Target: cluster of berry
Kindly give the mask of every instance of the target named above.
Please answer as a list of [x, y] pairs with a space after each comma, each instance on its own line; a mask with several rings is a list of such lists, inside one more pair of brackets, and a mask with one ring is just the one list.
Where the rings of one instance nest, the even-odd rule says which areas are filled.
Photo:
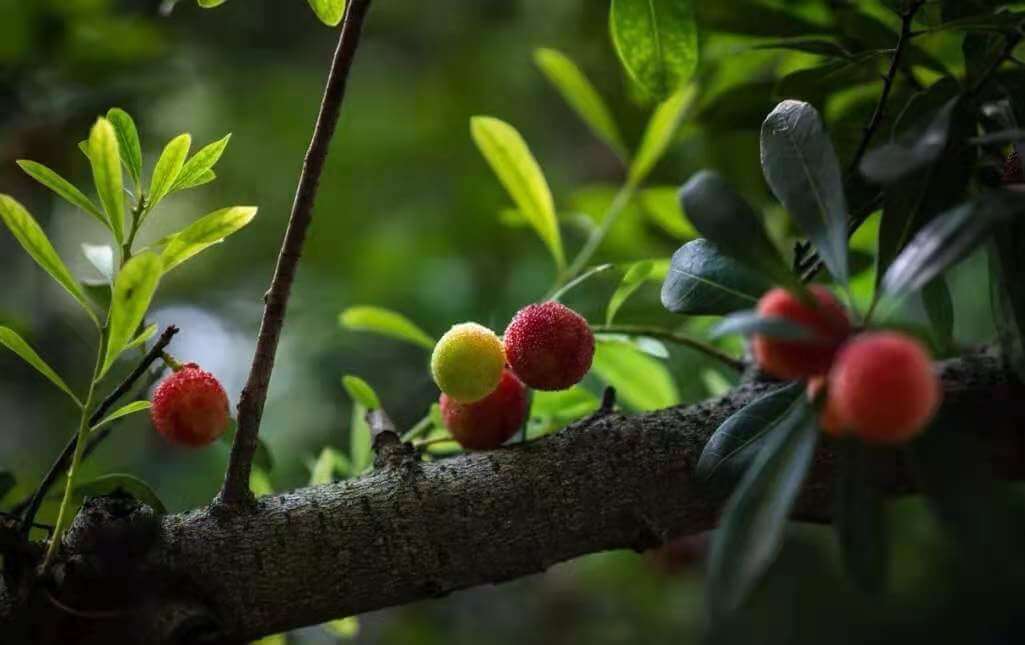
[[920, 432], [936, 412], [941, 399], [941, 387], [927, 350], [916, 340], [899, 332], [885, 331], [854, 333], [845, 309], [825, 287], [814, 285], [809, 288], [815, 304], [805, 303], [784, 289], [774, 289], [763, 295], [758, 307], [760, 316], [781, 318], [795, 323], [814, 334], [812, 339], [788, 340], [756, 335], [753, 342], [755, 359], [762, 370], [781, 379], [808, 379], [808, 396], [821, 406], [820, 428], [836, 436], [852, 435], [869, 442], [894, 443], [906, 441]]
[[444, 421], [452, 436], [466, 449], [483, 450], [495, 448], [506, 442], [525, 423], [529, 410], [527, 388], [549, 391], [565, 390], [578, 383], [590, 369], [595, 347], [594, 337], [585, 319], [560, 303], [549, 301], [524, 307], [514, 316], [501, 339], [490, 329], [475, 323], [464, 323], [453, 326], [437, 343], [431, 359], [431, 369], [435, 381], [442, 392], [439, 403]]

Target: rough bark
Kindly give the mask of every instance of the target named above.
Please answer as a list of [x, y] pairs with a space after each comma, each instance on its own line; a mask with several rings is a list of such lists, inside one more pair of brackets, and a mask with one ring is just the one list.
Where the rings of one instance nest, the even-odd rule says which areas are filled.
[[[300, 626], [541, 572], [555, 563], [597, 551], [624, 548], [643, 550], [678, 536], [713, 529], [722, 500], [693, 481], [692, 468], [710, 434], [730, 414], [775, 386], [768, 383], [747, 383], [718, 400], [637, 415], [608, 414], [578, 423], [535, 442], [427, 463], [391, 454], [385, 467], [358, 479], [261, 498], [254, 507], [243, 511], [219, 505], [154, 520], [152, 534], [142, 521], [106, 541], [129, 540], [144, 557], [131, 559], [133, 575], [123, 576], [131, 592], [116, 594], [157, 611], [145, 624], [161, 626], [155, 642], [239, 642]], [[992, 355], [975, 355], [941, 365], [947, 398], [941, 413], [966, 431], [980, 435], [992, 448], [995, 472], [1006, 478], [1025, 478], [1023, 392]], [[822, 446], [794, 514], [798, 519], [829, 520], [833, 457], [828, 446]], [[103, 522], [91, 522], [89, 508], [69, 535], [65, 561], [93, 560], [95, 553], [126, 550], [96, 547], [91, 532], [110, 523], [111, 511], [102, 512]], [[896, 457], [886, 485], [898, 493], [912, 489], [913, 479]], [[140, 594], [136, 581], [140, 576], [160, 589]], [[72, 586], [51, 588], [62, 599], [76, 597]], [[0, 594], [0, 612], [11, 611], [11, 599]], [[132, 609], [136, 626], [148, 614]]]

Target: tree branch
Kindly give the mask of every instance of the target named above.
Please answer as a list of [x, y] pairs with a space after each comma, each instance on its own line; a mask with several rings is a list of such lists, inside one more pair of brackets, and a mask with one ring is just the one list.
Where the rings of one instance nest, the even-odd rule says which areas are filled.
[[351, 0], [348, 4], [310, 145], [306, 154], [291, 213], [270, 287], [264, 297], [265, 307], [249, 377], [241, 395], [238, 407], [238, 428], [232, 448], [223, 485], [218, 500], [226, 504], [238, 504], [250, 501], [249, 479], [262, 415], [291, 289], [302, 252], [307, 230], [311, 222], [319, 182], [343, 103], [347, 81], [354, 59], [365, 17], [371, 0]]

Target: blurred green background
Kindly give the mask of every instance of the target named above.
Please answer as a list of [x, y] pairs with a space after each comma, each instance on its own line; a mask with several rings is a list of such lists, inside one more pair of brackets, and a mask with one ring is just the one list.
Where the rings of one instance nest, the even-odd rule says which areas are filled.
[[[529, 143], [551, 183], [569, 252], [576, 250], [624, 177], [622, 165], [575, 117], [532, 63], [535, 47], [555, 47], [576, 60], [608, 101], [629, 143], [636, 145], [652, 109], [626, 81], [608, 39], [608, 3], [595, 0], [492, 0], [403, 3], [380, 1], [373, 7], [318, 197], [315, 218], [291, 304], [261, 433], [276, 458], [271, 480], [278, 491], [301, 486], [309, 479], [309, 464], [324, 446], [347, 447], [350, 406], [339, 380], [343, 374], [359, 374], [373, 385], [400, 428], [412, 425], [437, 397], [422, 349], [339, 328], [338, 313], [351, 305], [372, 304], [402, 312], [435, 336], [457, 321], [476, 320], [500, 331], [518, 307], [543, 297], [555, 274], [545, 248], [527, 228], [502, 223], [509, 200], [469, 138], [469, 117], [488, 113], [514, 124]], [[168, 199], [141, 237], [151, 241], [212, 210], [231, 204], [255, 204], [261, 209], [251, 226], [169, 276], [158, 291], [154, 320], [182, 328], [171, 351], [216, 373], [235, 402], [246, 376], [263, 303], [337, 34], [319, 23], [302, 0], [234, 0], [211, 12], [191, 4], [135, 0], [0, 0], [0, 191], [14, 195], [35, 214], [77, 276], [94, 277], [78, 244], [105, 241], [104, 230], [22, 174], [13, 160], [27, 158], [45, 163], [83, 187], [91, 187], [88, 164], [76, 147], [97, 116], [118, 105], [136, 116], [147, 164], [152, 164], [164, 142], [181, 131], [193, 134], [194, 148], [232, 132], [231, 144], [217, 168], [218, 182]], [[791, 73], [823, 64], [821, 56], [753, 47], [780, 37], [801, 36], [812, 26], [844, 23], [852, 49], [893, 47], [895, 21], [882, 2], [775, 2], [777, 21], [744, 20], [748, 2], [720, 0], [701, 8], [700, 98], [646, 186], [670, 196], [669, 205], [632, 204], [595, 261], [667, 258], [688, 236], [669, 192], [698, 168], [715, 167], [762, 209], [781, 244], [793, 238], [759, 171], [757, 133], [762, 119], [780, 97], [812, 99], [832, 124], [841, 158], [849, 157], [866, 119], [879, 93], [879, 70], [827, 79]], [[515, 583], [376, 613], [361, 620], [358, 643], [686, 643], [703, 637], [698, 541], [681, 546], [673, 563], [629, 553], [598, 554]], [[838, 575], [831, 532], [816, 528], [799, 528], [750, 613], [712, 640], [735, 642], [817, 642], [840, 621], [901, 621], [848, 589]], [[84, 386], [94, 350], [86, 319], [5, 233], [0, 235], [0, 322], [21, 331], [75, 389]], [[0, 353], [0, 463], [20, 478], [12, 500], [30, 491], [74, 427], [75, 412], [65, 398], [9, 353]], [[189, 452], [171, 447], [140, 417], [123, 424], [87, 465], [87, 472], [129, 471], [150, 481], [172, 511], [205, 504], [220, 485], [228, 447]], [[950, 586], [929, 577], [930, 563], [950, 555], [919, 505], [909, 501], [896, 513], [897, 607], [936, 608]], [[983, 256], [970, 259], [953, 273], [958, 340], [968, 345], [991, 337]], [[728, 387], [732, 376], [692, 351], [670, 348], [673, 402], [699, 401]], [[657, 282], [651, 281], [623, 308], [617, 320], [701, 331], [710, 321], [672, 317], [660, 308]], [[925, 38], [915, 72], [924, 80], [962, 67], [958, 37]], [[610, 273], [572, 293], [567, 302], [598, 323], [618, 276]], [[871, 294], [871, 225], [855, 239], [862, 300]], [[295, 643], [333, 642], [327, 631], [315, 627], [290, 636]], [[906, 100], [911, 88], [897, 87], [895, 101]], [[584, 385], [597, 394], [601, 384], [592, 377]]]

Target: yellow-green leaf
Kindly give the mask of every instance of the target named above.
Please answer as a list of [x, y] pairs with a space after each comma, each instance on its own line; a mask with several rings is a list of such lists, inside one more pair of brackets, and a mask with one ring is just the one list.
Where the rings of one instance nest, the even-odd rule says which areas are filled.
[[187, 134], [182, 134], [171, 140], [165, 147], [154, 168], [147, 197], [147, 211], [155, 206], [168, 194], [178, 178], [185, 163], [191, 144], [191, 137]]
[[660, 409], [678, 404], [680, 400], [680, 394], [672, 377], [662, 362], [650, 356], [629, 343], [617, 340], [602, 340], [597, 343], [592, 370], [604, 381], [615, 388], [618, 396], [627, 406], [639, 411]]
[[133, 339], [147, 312], [162, 272], [162, 263], [160, 257], [151, 252], [144, 252], [134, 257], [126, 263], [119, 273], [114, 283], [108, 329], [107, 348], [100, 376], [106, 373], [112, 364]]
[[89, 431], [95, 432], [110, 424], [116, 420], [135, 413], [147, 410], [151, 407], [150, 401], [140, 400], [125, 405], [119, 408], [105, 417], [93, 426]]
[[15, 162], [30, 176], [38, 182], [51, 190], [63, 199], [94, 217], [105, 226], [110, 227], [106, 218], [96, 205], [76, 187], [57, 173], [44, 165], [30, 160], [19, 160]]
[[340, 314], [339, 320], [342, 327], [352, 330], [370, 332], [409, 342], [432, 351], [436, 340], [403, 315], [387, 309], [371, 306], [354, 306], [347, 309]]
[[125, 346], [124, 351], [127, 351], [143, 344], [155, 335], [158, 329], [158, 325], [154, 323], [149, 325], [145, 328], [132, 340]]
[[610, 11], [610, 29], [615, 50], [631, 78], [649, 94], [658, 99], [666, 98], [690, 79], [696, 69], [698, 60], [698, 42], [693, 0], [612, 0]]
[[141, 186], [142, 161], [141, 146], [136, 126], [131, 116], [121, 108], [111, 108], [106, 116], [113, 126], [118, 139], [121, 158], [128, 170], [136, 186]]
[[82, 403], [64, 381], [35, 351], [24, 339], [13, 330], [7, 327], [0, 326], [0, 344], [8, 348], [43, 375], [52, 383], [68, 395], [78, 406], [82, 408]]
[[223, 241], [226, 237], [246, 226], [258, 212], [256, 207], [236, 206], [218, 210], [202, 217], [168, 239], [161, 254], [165, 273], [204, 250]]
[[354, 402], [359, 403], [368, 409], [372, 410], [376, 410], [381, 408], [380, 400], [373, 388], [362, 378], [352, 375], [345, 375], [342, 379], [343, 386]]
[[692, 103], [696, 93], [693, 86], [686, 86], [673, 94], [656, 108], [649, 121], [637, 153], [629, 171], [629, 179], [636, 185], [643, 181], [665, 153], [686, 111]]
[[97, 192], [113, 234], [119, 245], [124, 242], [124, 217], [125, 213], [122, 169], [117, 135], [113, 126], [106, 118], [99, 118], [91, 130], [88, 145], [88, 153]]
[[642, 286], [652, 273], [654, 265], [650, 259], [632, 264], [626, 272], [620, 284], [611, 297], [607, 307], [606, 324], [611, 325], [619, 309], [633, 293]]
[[37, 222], [19, 202], [6, 195], [0, 194], [0, 217], [21, 245], [31, 257], [83, 307], [89, 316], [98, 326], [99, 323], [80, 284], [74, 278], [58, 254]]
[[479, 149], [519, 210], [527, 219], [548, 247], [559, 269], [564, 268], [565, 258], [552, 195], [541, 168], [518, 131], [510, 125], [496, 118], [484, 116], [476, 116], [471, 119], [471, 135]]
[[335, 620], [322, 625], [336, 638], [350, 640], [358, 636], [360, 629], [359, 617], [351, 616], [346, 618]]
[[208, 172], [212, 175], [212, 168], [218, 162], [227, 146], [231, 137], [230, 133], [224, 137], [204, 147], [194, 154], [183, 166], [172, 188], [172, 192], [178, 190], [202, 184]]
[[624, 160], [628, 158], [629, 154], [611, 112], [600, 95], [577, 65], [563, 53], [553, 49], [541, 48], [534, 51], [534, 58], [537, 65], [567, 103], [580, 117], [598, 138], [605, 142]]
[[338, 25], [343, 17], [346, 4], [346, 0], [308, 0], [311, 7], [319, 19], [325, 24], [333, 27]]

